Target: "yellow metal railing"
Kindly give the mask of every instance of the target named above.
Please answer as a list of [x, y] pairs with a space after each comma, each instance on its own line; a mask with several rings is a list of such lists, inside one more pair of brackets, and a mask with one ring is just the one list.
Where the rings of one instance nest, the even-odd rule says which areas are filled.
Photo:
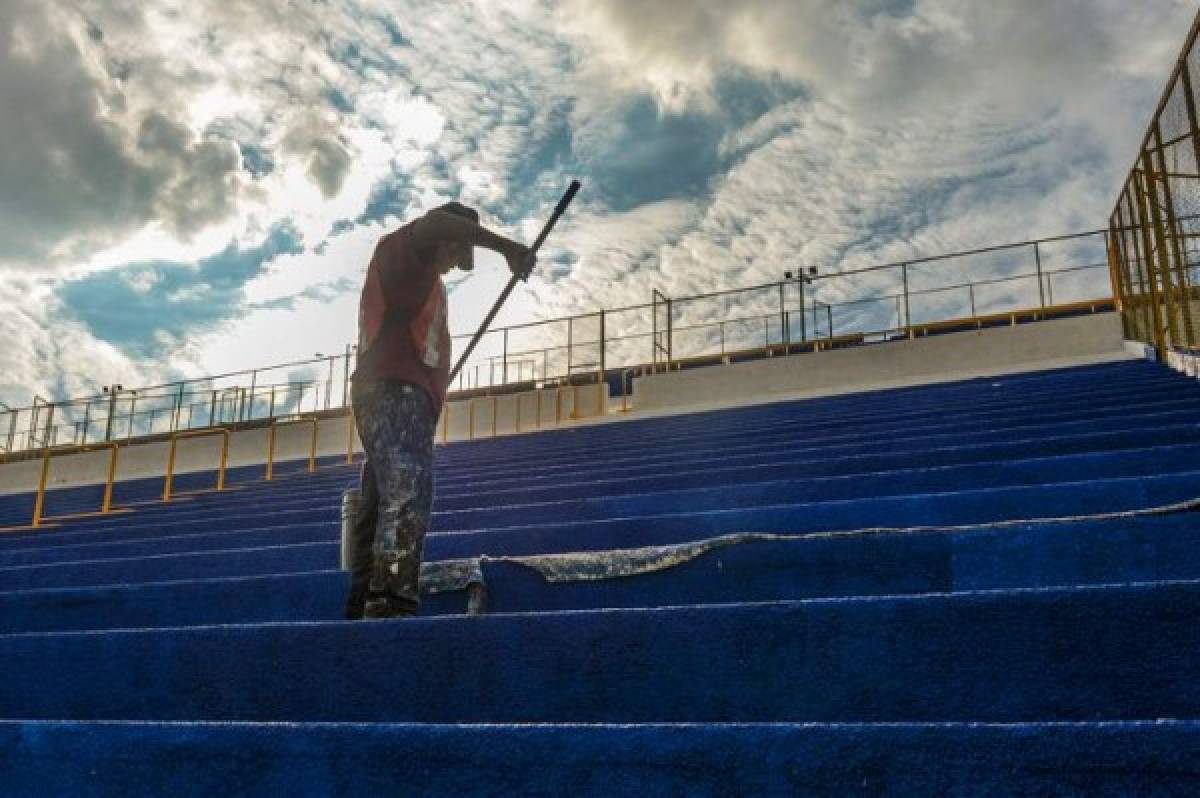
[[1110, 215], [1108, 236], [1110, 279], [1121, 312], [1125, 338], [1153, 345], [1159, 359], [1168, 359], [1172, 350], [1190, 350], [1200, 346], [1200, 271], [1197, 244], [1200, 236], [1200, 144], [1200, 73], [1197, 69], [1197, 56], [1200, 52], [1200, 14], [1197, 14], [1156, 108]]
[[[63, 452], [54, 452], [47, 450], [43, 456], [38, 489], [31, 524], [32, 528], [39, 528], [44, 520], [51, 520], [43, 516], [45, 496], [51, 459], [60, 454], [74, 454], [79, 453], [74, 450]], [[107, 442], [96, 445], [95, 449], [110, 449], [110, 456], [101, 509], [98, 514], [103, 515], [109, 514], [111, 510], [111, 504], [119, 449], [116, 443]], [[96, 513], [85, 513], [66, 516], [59, 516], [56, 518], [75, 518], [88, 516]]]
[[346, 465], [353, 464], [354, 443], [355, 437], [355, 417], [352, 408], [347, 415], [347, 446]]
[[[162, 500], [165, 504], [171, 500], [174, 471], [178, 442], [183, 439], [209, 437], [216, 435], [222, 435], [222, 446], [218, 472], [216, 491], [224, 491], [225, 476], [230, 438], [229, 430], [221, 428], [213, 428], [172, 434]], [[187, 495], [182, 493], [175, 496]]]
[[307, 473], [314, 473], [316, 469], [316, 453], [318, 437], [318, 420], [314, 418], [302, 418], [280, 421], [273, 419], [269, 429], [267, 458], [265, 474], [265, 481], [271, 481], [273, 477], [273, 469], [277, 430], [281, 427], [305, 424], [311, 424], [312, 430]]
[[[554, 391], [554, 423], [606, 414], [606, 382], [585, 385], [567, 385], [538, 389], [532, 392], [536, 405], [534, 424], [535, 429], [542, 429], [545, 411], [544, 406], [548, 392]], [[466, 402], [468, 420], [465, 440], [472, 440], [485, 433], [483, 427], [479, 422], [477, 408], [482, 403], [491, 403], [490, 437], [498, 437], [499, 413], [499, 399], [515, 401], [513, 431], [519, 433], [528, 429], [524, 404], [529, 392], [501, 396], [488, 396], [476, 397]], [[598, 406], [596, 412], [585, 414], [580, 411], [579, 393], [581, 388], [596, 389]], [[441, 431], [434, 434], [444, 443], [450, 442], [450, 416], [455, 404], [447, 403], [443, 408], [439, 421]], [[571, 398], [569, 411], [563, 397], [569, 393]]]

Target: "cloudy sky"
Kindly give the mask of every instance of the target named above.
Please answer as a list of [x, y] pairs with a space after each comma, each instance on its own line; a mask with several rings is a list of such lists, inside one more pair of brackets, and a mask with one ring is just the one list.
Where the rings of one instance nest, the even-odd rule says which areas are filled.
[[[489, 225], [528, 241], [572, 176], [584, 180], [584, 189], [528, 285], [520, 287], [501, 320], [513, 322], [646, 302], [655, 287], [675, 296], [772, 280], [798, 263], [819, 263], [824, 271], [1102, 227], [1196, 9], [1178, 0], [857, 0], [560, 0], [94, 0], [1, 0], [0, 10], [0, 400], [23, 405], [34, 396], [79, 395], [116, 380], [128, 386], [279, 362], [341, 349], [353, 339], [361, 274], [377, 236], [439, 202], [457, 198], [481, 208]], [[471, 331], [505, 280], [500, 259], [484, 254], [473, 276], [453, 279], [452, 329]]]

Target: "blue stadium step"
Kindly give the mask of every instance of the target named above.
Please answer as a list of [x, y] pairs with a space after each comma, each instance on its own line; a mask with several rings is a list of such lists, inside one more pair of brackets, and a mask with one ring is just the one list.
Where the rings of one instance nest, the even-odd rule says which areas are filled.
[[1037, 487], [1002, 488], [802, 504], [784, 504], [726, 510], [645, 515], [587, 521], [561, 521], [482, 530], [446, 530], [428, 536], [426, 550], [428, 557], [442, 559], [470, 557], [485, 554], [514, 556], [584, 550], [592, 551], [681, 543], [732, 533], [769, 531], [794, 534], [872, 528], [898, 528], [959, 525], [1097, 515], [1171, 505], [1200, 498], [1200, 471], [1179, 475], [1051, 484]]
[[87, 559], [4, 567], [0, 569], [0, 584], [10, 591], [50, 588], [117, 585], [133, 583], [206, 579], [331, 570], [338, 568], [338, 544], [333, 539], [326, 541], [270, 545], [254, 547], [238, 547], [235, 540], [229, 541], [230, 548], [168, 554]]
[[785, 471], [766, 481], [727, 484], [719, 475], [695, 488], [653, 490], [649, 485], [629, 494], [513, 505], [496, 505], [434, 513], [434, 528], [462, 530], [543, 522], [550, 519], [579, 521], [673, 512], [718, 510], [788, 503], [830, 502], [851, 499], [1019, 486], [1109, 479], [1136, 476], [1157, 476], [1194, 471], [1200, 462], [1200, 444], [1111, 452], [929, 468], [923, 468], [846, 476], [788, 478]]
[[[793, 461], [798, 454], [817, 461], [824, 459], [829, 464], [837, 464], [852, 458], [901, 457], [894, 453], [907, 445], [958, 449], [957, 456], [970, 447], [1007, 446], [1009, 452], [1023, 441], [1012, 441], [1004, 435], [986, 434], [964, 440], [945, 441], [932, 437], [893, 441], [866, 447], [793, 449], [787, 453], [781, 450], [754, 453], [754, 462], [762, 462], [762, 458], [789, 456]], [[49, 544], [57, 542], [76, 542], [82, 530], [114, 529], [118, 535], [134, 534], [142, 524], [142, 519], [166, 518], [168, 510], [153, 508], [137, 515], [137, 520], [120, 517], [76, 523], [50, 534], [43, 532], [11, 534], [0, 538], [0, 549], [24, 546], [34, 538]], [[1122, 436], [1112, 442], [1115, 447], [1137, 442], [1139, 434], [1147, 435], [1146, 444], [1160, 441], [1177, 431], [1182, 440], [1187, 440], [1200, 430], [1200, 425], [1179, 424], [1166, 427], [1150, 427], [1140, 432], [1115, 433], [1103, 430], [1064, 435], [1056, 434], [1039, 442], [1030, 439], [1031, 446], [1036, 442], [1040, 450], [1051, 453], [1057, 450], [1070, 451], [1077, 447], [1080, 440], [1089, 436]], [[569, 482], [597, 475], [594, 468], [581, 467], [575, 470], [545, 475], [520, 474], [502, 483], [506, 487], [512, 487], [516, 479], [532, 485], [550, 485], [559, 480]], [[306, 499], [308, 506], [324, 507], [324, 511], [312, 510], [316, 514], [305, 517], [300, 514], [289, 516], [295, 521], [332, 519], [336, 513], [336, 493], [332, 502], [325, 503], [319, 496]], [[182, 532], [204, 531], [208, 526], [204, 520], [190, 527], [181, 524], [192, 504], [183, 502], [173, 509], [179, 513], [170, 515], [175, 531]], [[464, 480], [443, 476], [439, 478], [439, 495], [462, 496]], [[666, 465], [630, 466], [620, 469], [626, 478], [661, 474]], [[728, 452], [714, 461], [726, 465], [734, 465], [747, 459]], [[210, 519], [218, 504], [197, 504], [200, 519]], [[326, 485], [339, 489], [354, 482], [349, 472]], [[688, 460], [681, 457], [679, 465], [695, 467], [706, 462], [695, 457]], [[488, 483], [466, 480], [465, 484], [481, 491], [489, 490]], [[231, 498], [215, 494], [204, 498], [205, 502], [218, 502]], [[829, 473], [829, 465], [824, 468], [815, 465], [813, 473]], [[847, 462], [848, 469], [854, 469], [855, 463]], [[920, 457], [920, 449], [916, 449], [913, 456]], [[458, 481], [457, 495], [454, 485]]]
[[531, 795], [614, 796], [867, 794], [886, 796], [939, 795], [1188, 795], [1200, 791], [1200, 775], [1193, 764], [1200, 755], [1200, 722], [1179, 721], [988, 724], [779, 724], [487, 725], [204, 723], [99, 723], [59, 722], [0, 722], [0, 779], [12, 797], [170, 795], [181, 798], [247, 794], [300, 796], [425, 795]]
[[[434, 528], [473, 529], [482, 525], [503, 526], [562, 518], [576, 521], [652, 513], [745, 507], [776, 503], [795, 503], [991, 487], [1045, 484], [1062, 479], [1081, 480], [1178, 472], [1200, 463], [1200, 445], [1192, 444], [1089, 454], [828, 477], [811, 474], [806, 466], [742, 468], [731, 478], [727, 470], [702, 471], [688, 477], [650, 479], [627, 486], [640, 492], [621, 495], [600, 490], [586, 499], [537, 502], [523, 505], [475, 502], [477, 509], [455, 511], [435, 510]], [[214, 507], [206, 519], [172, 517], [169, 529], [139, 519], [126, 518], [118, 540], [111, 536], [86, 538], [87, 543], [69, 543], [59, 536], [58, 545], [0, 549], [0, 567], [116, 556], [123, 557], [193, 551], [209, 548], [249, 547], [330, 539], [326, 521], [299, 521], [298, 509], [289, 510], [279, 521], [294, 520], [285, 527], [261, 527], [275, 522], [273, 513], [234, 514], [247, 508], [241, 502], [221, 514]], [[316, 508], [316, 517], [329, 520], [341, 497], [337, 493], [309, 497], [305, 503]], [[220, 532], [201, 532], [216, 527]]]
[[[165, 582], [0, 593], [0, 634], [78, 630], [154, 628], [290, 621], [341, 621], [349, 583], [348, 573], [331, 570], [248, 577], [231, 577]], [[466, 614], [468, 600], [465, 588], [424, 595], [421, 610], [423, 615]]]
[[[698, 426], [693, 430], [666, 430], [652, 426], [640, 430], [626, 430], [626, 437], [607, 441], [589, 429], [562, 433], [556, 445], [544, 445], [521, 454], [518, 449], [507, 456], [489, 457], [478, 451], [482, 441], [457, 444], [440, 449], [447, 467], [465, 463], [482, 473], [524, 465], [553, 464], [578, 457], [578, 442], [585, 436], [593, 447], [592, 455], [603, 458], [646, 449], [661, 441], [693, 438], [699, 433], [705, 446], [715, 448], [731, 443], [770, 442], [798, 438], [818, 439], [846, 430], [877, 429], [886, 434], [894, 430], [941, 428], [948, 431], [1010, 423], [1013, 419], [1031, 418], [1047, 425], [1061, 420], [1117, 418], [1129, 410], [1128, 393], [1101, 402], [1089, 397], [1062, 397], [1055, 405], [1044, 407], [1030, 406], [1019, 398], [1012, 398], [996, 410], [965, 412], [943, 407], [912, 413], [890, 409], [865, 418], [823, 419], [814, 417], [802, 403], [789, 408], [787, 414], [768, 424], [742, 424], [725, 429]], [[1169, 391], [1139, 396], [1139, 409], [1143, 412], [1160, 412], [1176, 407], [1193, 407], [1200, 397], [1200, 387], [1189, 386], [1176, 386]], [[471, 453], [457, 451], [461, 448], [469, 449]], [[640, 422], [626, 422], [637, 427]]]
[[[533, 612], [588, 608], [643, 607], [965, 591], [1200, 579], [1200, 512], [1169, 515], [914, 533], [863, 533], [776, 540], [753, 538], [657, 549], [642, 549], [517, 561], [486, 559], [482, 562], [489, 612]], [[0, 633], [339, 619], [348, 584], [345, 573], [324, 571], [243, 577], [0, 593]], [[422, 615], [465, 613], [465, 593], [425, 595]]]
[[[1056, 389], [1042, 396], [1011, 391], [988, 394], [978, 389], [955, 402], [926, 389], [908, 398], [893, 390], [828, 399], [811, 399], [639, 420], [635, 418], [626, 421], [635, 437], [685, 436], [700, 432], [726, 437], [739, 433], [762, 435], [785, 431], [799, 419], [814, 426], [871, 426], [877, 423], [924, 421], [942, 416], [951, 421], [980, 414], [1011, 414], [1015, 407], [1025, 407], [1032, 415], [1063, 410], [1074, 405], [1111, 409], [1133, 394], [1152, 402], [1174, 399], [1182, 401], [1200, 398], [1200, 385], [1172, 373], [1152, 383], [1098, 383], [1077, 387]], [[579, 428], [546, 430], [515, 439], [503, 439], [508, 445], [502, 446], [499, 439], [484, 438], [441, 450], [446, 458], [469, 457], [473, 462], [504, 461], [504, 452], [511, 448], [513, 456], [549, 456], [571, 447], [578, 437]], [[629, 440], [610, 428], [588, 429], [586, 433], [600, 444], [629, 445]]]
[[1180, 422], [1195, 421], [1200, 413], [1200, 401], [1139, 405], [1136, 411], [1114, 409], [1103, 412], [1089, 412], [1085, 407], [1049, 415], [1011, 414], [1002, 418], [954, 423], [948, 420], [931, 419], [921, 424], [909, 423], [848, 424], [831, 427], [810, 426], [799, 416], [788, 420], [777, 434], [766, 436], [745, 435], [734, 432], [726, 437], [706, 433], [665, 437], [641, 437], [638, 449], [624, 450], [593, 445], [591, 453], [577, 446], [551, 455], [491, 463], [476, 461], [467, 468], [454, 468], [452, 463], [445, 464], [448, 471], [474, 479], [510, 475], [514, 470], [571, 468], [586, 460], [594, 467], [627, 461], [632, 453], [650, 462], [672, 459], [682, 442], [687, 450], [703, 454], [726, 450], [745, 451], [783, 446], [816, 447], [867, 443], [881, 436], [916, 439], [934, 434], [947, 438], [984, 431], [1017, 433], [1023, 430], [1050, 429], [1069, 422], [1076, 429], [1110, 430], [1125, 428], [1147, 418], [1165, 420], [1172, 418]]
[[[687, 542], [729, 533], [769, 531], [794, 534], [879, 527], [949, 526], [1007, 520], [1028, 520], [1129, 511], [1180, 503], [1200, 497], [1200, 471], [1163, 476], [1139, 477], [961, 491], [666, 513], [647, 508], [639, 515], [574, 521], [572, 509], [557, 516], [548, 512], [543, 523], [453, 530], [437, 527], [426, 539], [425, 558], [442, 560], [491, 555], [524, 555], [585, 550], [593, 551]], [[329, 542], [296, 543], [240, 548], [231, 537], [229, 548], [137, 557], [95, 557], [68, 561], [0, 567], [0, 582], [15, 590], [254, 575], [330, 569], [337, 566], [336, 526], [331, 524]]]
[[1200, 579], [1200, 512], [1158, 516], [915, 533], [855, 533], [776, 540], [762, 539], [713, 547], [687, 559], [700, 545], [609, 552], [594, 559], [579, 554], [519, 561], [483, 559], [482, 566], [490, 612], [530, 612], [594, 608], [625, 608], [1009, 589], [1059, 587]]
[[[751, 432], [780, 427], [797, 414], [807, 419], [875, 420], [878, 416], [909, 412], [960, 412], [973, 409], [1002, 408], [1023, 404], [1034, 410], [1091, 399], [1110, 400], [1162, 390], [1174, 391], [1184, 396], [1200, 397], [1200, 386], [1162, 367], [1152, 367], [1154, 373], [1131, 379], [1117, 374], [1076, 375], [1074, 379], [1045, 384], [1036, 390], [1026, 381], [998, 382], [987, 379], [941, 386], [919, 386], [738, 408], [683, 414], [649, 420], [628, 420], [629, 432], [636, 438], [644, 435], [705, 433], [726, 434], [733, 429]], [[539, 455], [548, 455], [575, 438], [576, 430], [547, 430], [531, 436], [503, 441], [477, 440], [455, 451], [478, 462], [491, 457], [515, 456], [532, 449]], [[598, 443], [627, 443], [616, 430], [588, 430]]]
[[[340, 527], [328, 521], [226, 529], [220, 522], [211, 526], [218, 531], [181, 533], [175, 532], [149, 537], [128, 539], [105, 539], [101, 537], [82, 543], [0, 550], [0, 567], [49, 564], [59, 562], [88, 561], [112, 558], [127, 558], [217, 550], [336, 541], [340, 535]], [[265, 513], [259, 523], [273, 522], [272, 513]]]
[[783, 451], [769, 455], [730, 456], [696, 461], [690, 465], [627, 476], [627, 468], [615, 469], [612, 474], [596, 473], [589, 478], [572, 477], [536, 487], [512, 486], [499, 489], [482, 485], [456, 491], [439, 486], [435, 507], [447, 510], [630, 493], [637, 490], [678, 489], [701, 486], [716, 478], [729, 485], [770, 479], [832, 476], [899, 471], [916, 463], [925, 468], [1020, 459], [1036, 454], [1046, 456], [1125, 451], [1165, 445], [1200, 442], [1200, 424], [1185, 424], [1128, 432], [1105, 432], [1071, 436], [1031, 438], [1002, 443], [924, 449], [918, 453], [907, 452], [831, 457], [812, 454], [805, 456]]
[[796, 452], [826, 453], [831, 457], [849, 456], [990, 443], [1002, 443], [1030, 437], [1049, 437], [1159, 428], [1173, 425], [1200, 424], [1200, 404], [1186, 409], [1150, 414], [1130, 413], [1119, 420], [1109, 419], [1066, 422], [1049, 426], [1025, 421], [1011, 426], [985, 428], [969, 432], [936, 432], [896, 434], [888, 438], [862, 432], [847, 435], [835, 440], [827, 439], [819, 444], [790, 444], [785, 446], [758, 443], [736, 444], [713, 448], [702, 445], [671, 445], [647, 450], [631, 460], [579, 460], [574, 463], [542, 464], [530, 469], [496, 468], [489, 472], [444, 470], [439, 472], [439, 485], [453, 492], [471, 486], [482, 487], [490, 483], [496, 486], [511, 485], [515, 474], [530, 485], [542, 481], [593, 475], [618, 467], [625, 473], [641, 473], [646, 470], [661, 471], [664, 467], [685, 466], [700, 460], [787, 451]]
[[613, 610], [366, 622], [224, 626], [158, 630], [0, 635], [4, 684], [31, 687], [0, 691], [0, 716], [7, 719], [436, 722], [979, 722], [1010, 723], [1200, 717], [1200, 582], [1161, 584], [638, 610]]
[[[810, 448], [824, 441], [821, 427], [806, 419], [805, 425], [798, 428], [794, 422], [781, 425], [779, 435], [760, 441], [743, 429], [730, 433], [737, 436], [739, 446], [744, 447], [757, 442], [785, 446], [802, 442]], [[86, 499], [68, 502], [51, 493], [49, 505], [53, 513], [90, 509], [98, 504], [100, 488], [96, 487]], [[894, 426], [910, 438], [919, 438], [926, 427], [905, 422], [896, 418], [889, 418], [883, 423], [868, 425], [872, 435], [887, 435]], [[1039, 419], [1044, 424], [1051, 424], [1065, 413], [1076, 419], [1082, 418], [1086, 408], [1068, 405], [1066, 409]], [[118, 503], [130, 500], [132, 493], [146, 494], [145, 485], [119, 485], [116, 497]], [[348, 476], [353, 470], [343, 468], [330, 475], [301, 476], [314, 485]], [[275, 486], [259, 481], [256, 485], [243, 485], [242, 500], [248, 500], [257, 493]], [[939, 432], [946, 433], [951, 426], [951, 417], [944, 411], [925, 422], [936, 421]], [[1139, 410], [1144, 413], [1167, 408], [1170, 404], [1153, 404], [1144, 396]], [[559, 463], [546, 452], [536, 461], [541, 468], [551, 467]], [[506, 477], [511, 475], [516, 459], [511, 457], [501, 466], [491, 466], [492, 471], [501, 467]], [[711, 432], [707, 436], [707, 452], [721, 447]], [[584, 455], [571, 449], [563, 454], [570, 459], [564, 464], [569, 465]], [[489, 467], [477, 462], [474, 467], [485, 471], [463, 475], [473, 478], [483, 475]], [[1030, 411], [1026, 408], [1023, 415], [1018, 417], [1010, 407], [1005, 418], [1027, 418]], [[211, 475], [186, 475], [206, 483], [214, 480]], [[157, 496], [160, 486], [156, 480], [152, 490], [148, 495], [149, 499]], [[1123, 401], [1114, 406], [1114, 410], [1125, 410], [1127, 403]], [[969, 422], [974, 427], [980, 426], [979, 421]], [[846, 443], [846, 437], [843, 433], [839, 438]]]

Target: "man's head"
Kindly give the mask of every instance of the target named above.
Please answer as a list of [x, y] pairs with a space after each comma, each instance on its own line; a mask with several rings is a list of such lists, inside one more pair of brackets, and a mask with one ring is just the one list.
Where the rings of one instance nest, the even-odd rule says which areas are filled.
[[[449, 242], [443, 242], [439, 247], [439, 257], [441, 269], [444, 274], [456, 265], [464, 271], [471, 271], [474, 267], [474, 257], [473, 246], [462, 246]], [[478, 225], [480, 217], [477, 211], [457, 201], [452, 201], [433, 209], [437, 211], [452, 214], [466, 218]]]

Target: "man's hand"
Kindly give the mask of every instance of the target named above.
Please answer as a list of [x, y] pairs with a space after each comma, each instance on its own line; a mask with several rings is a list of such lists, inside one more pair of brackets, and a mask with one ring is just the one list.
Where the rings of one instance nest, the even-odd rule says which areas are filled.
[[512, 246], [504, 253], [511, 272], [521, 280], [526, 280], [532, 271], [536, 263], [536, 256], [530, 248], [515, 242], [511, 242]]

